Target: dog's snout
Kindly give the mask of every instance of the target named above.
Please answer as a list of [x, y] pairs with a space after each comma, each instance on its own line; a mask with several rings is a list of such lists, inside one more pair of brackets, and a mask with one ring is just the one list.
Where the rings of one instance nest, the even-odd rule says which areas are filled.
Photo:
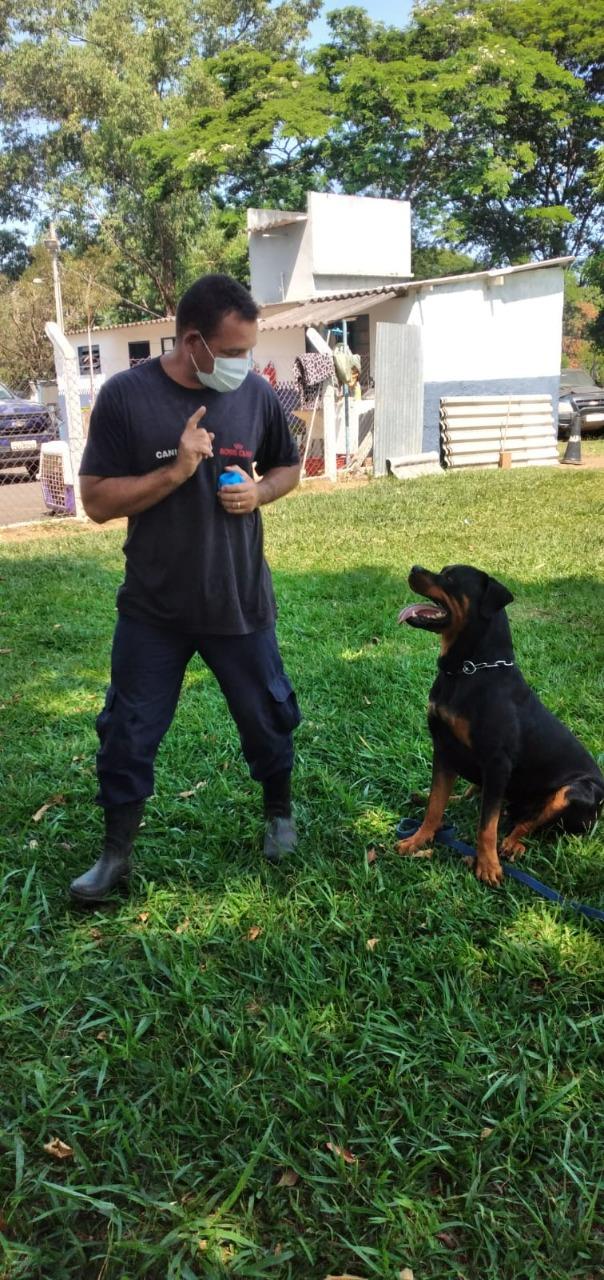
[[423, 566], [416, 564], [411, 567], [410, 574], [413, 575], [420, 574], [424, 574], [426, 571]]

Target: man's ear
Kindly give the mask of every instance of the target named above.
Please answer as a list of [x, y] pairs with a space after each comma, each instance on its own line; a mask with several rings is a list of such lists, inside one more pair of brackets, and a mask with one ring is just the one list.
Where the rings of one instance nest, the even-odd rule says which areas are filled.
[[512, 602], [514, 598], [512, 594], [505, 585], [490, 576], [487, 580], [485, 589], [480, 606], [480, 613], [482, 617], [489, 618]]

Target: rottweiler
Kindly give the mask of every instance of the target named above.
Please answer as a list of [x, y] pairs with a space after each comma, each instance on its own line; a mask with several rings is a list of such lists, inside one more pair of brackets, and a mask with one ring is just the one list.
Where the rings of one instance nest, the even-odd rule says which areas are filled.
[[458, 775], [481, 789], [481, 804], [477, 843], [476, 876], [491, 885], [499, 884], [503, 876], [498, 849], [498, 827], [504, 804], [512, 827], [501, 846], [501, 855], [510, 859], [524, 852], [523, 838], [546, 824], [557, 822], [569, 833], [584, 833], [593, 826], [604, 803], [604, 778], [595, 761], [571, 731], [542, 704], [516, 665], [506, 607], [514, 598], [505, 585], [473, 566], [451, 565], [436, 573], [415, 565], [407, 578], [411, 589], [425, 600], [405, 607], [398, 622], [440, 634], [441, 644], [437, 676], [429, 695], [428, 722], [433, 742], [432, 786], [424, 819], [416, 834], [397, 843], [398, 852], [410, 855], [430, 843], [439, 827]]

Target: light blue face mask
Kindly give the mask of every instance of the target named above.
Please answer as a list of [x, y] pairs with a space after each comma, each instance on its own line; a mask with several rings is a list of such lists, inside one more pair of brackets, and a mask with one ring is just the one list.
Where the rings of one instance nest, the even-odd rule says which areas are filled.
[[206, 387], [222, 393], [235, 391], [239, 388], [245, 379], [251, 367], [251, 361], [249, 356], [236, 358], [218, 357], [214, 356], [201, 334], [199, 335], [213, 361], [213, 369], [212, 373], [206, 373], [199, 369], [192, 354], [191, 357], [199, 382]]

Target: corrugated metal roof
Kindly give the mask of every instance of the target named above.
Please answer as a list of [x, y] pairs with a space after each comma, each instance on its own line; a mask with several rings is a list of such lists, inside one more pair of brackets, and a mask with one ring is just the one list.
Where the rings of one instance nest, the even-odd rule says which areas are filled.
[[372, 308], [398, 296], [399, 291], [391, 289], [381, 290], [343, 296], [335, 299], [331, 298], [299, 303], [287, 310], [260, 319], [259, 328], [261, 332], [273, 332], [287, 329], [304, 328], [330, 324], [359, 312], [364, 314]]
[[574, 260], [573, 256], [553, 259], [444, 277], [413, 280], [403, 283], [386, 285], [363, 291], [350, 291], [320, 296], [294, 304], [289, 308], [268, 314], [261, 310], [260, 332], [272, 332], [287, 329], [313, 326], [319, 324], [325, 325], [346, 317], [346, 302], [353, 302], [355, 311], [364, 313], [385, 301], [424, 289], [479, 280], [493, 281], [497, 278], [533, 270], [570, 265]]
[[[260, 330], [264, 332], [288, 328], [305, 327], [328, 322], [346, 317], [346, 310], [342, 308], [341, 303], [348, 300], [355, 302], [355, 310], [367, 310], [383, 301], [425, 288], [494, 278], [540, 269], [569, 266], [574, 260], [573, 255], [552, 259], [443, 277], [438, 277], [387, 284], [367, 290], [351, 290], [319, 296], [295, 303], [273, 303], [261, 308]], [[170, 323], [175, 324], [175, 316], [164, 316], [103, 326], [94, 326], [90, 331], [96, 333], [144, 326]], [[87, 333], [87, 329], [70, 330], [68, 337]], [[318, 310], [324, 306], [326, 310], [324, 314]], [[308, 314], [315, 318], [306, 318]]]
[[412, 281], [411, 277], [405, 280], [397, 277], [380, 286], [375, 286], [352, 290], [334, 291], [313, 296], [302, 302], [315, 302], [353, 299], [368, 296], [381, 295], [395, 291], [403, 293]]
[[[133, 328], [149, 325], [153, 325], [170, 323], [175, 327], [175, 316], [151, 317], [142, 317], [139, 321], [123, 322], [106, 325], [92, 326], [90, 332], [107, 332], [120, 329]], [[74, 330], [70, 330], [66, 336], [78, 336], [82, 334], [87, 334], [88, 330], [86, 327]]]

